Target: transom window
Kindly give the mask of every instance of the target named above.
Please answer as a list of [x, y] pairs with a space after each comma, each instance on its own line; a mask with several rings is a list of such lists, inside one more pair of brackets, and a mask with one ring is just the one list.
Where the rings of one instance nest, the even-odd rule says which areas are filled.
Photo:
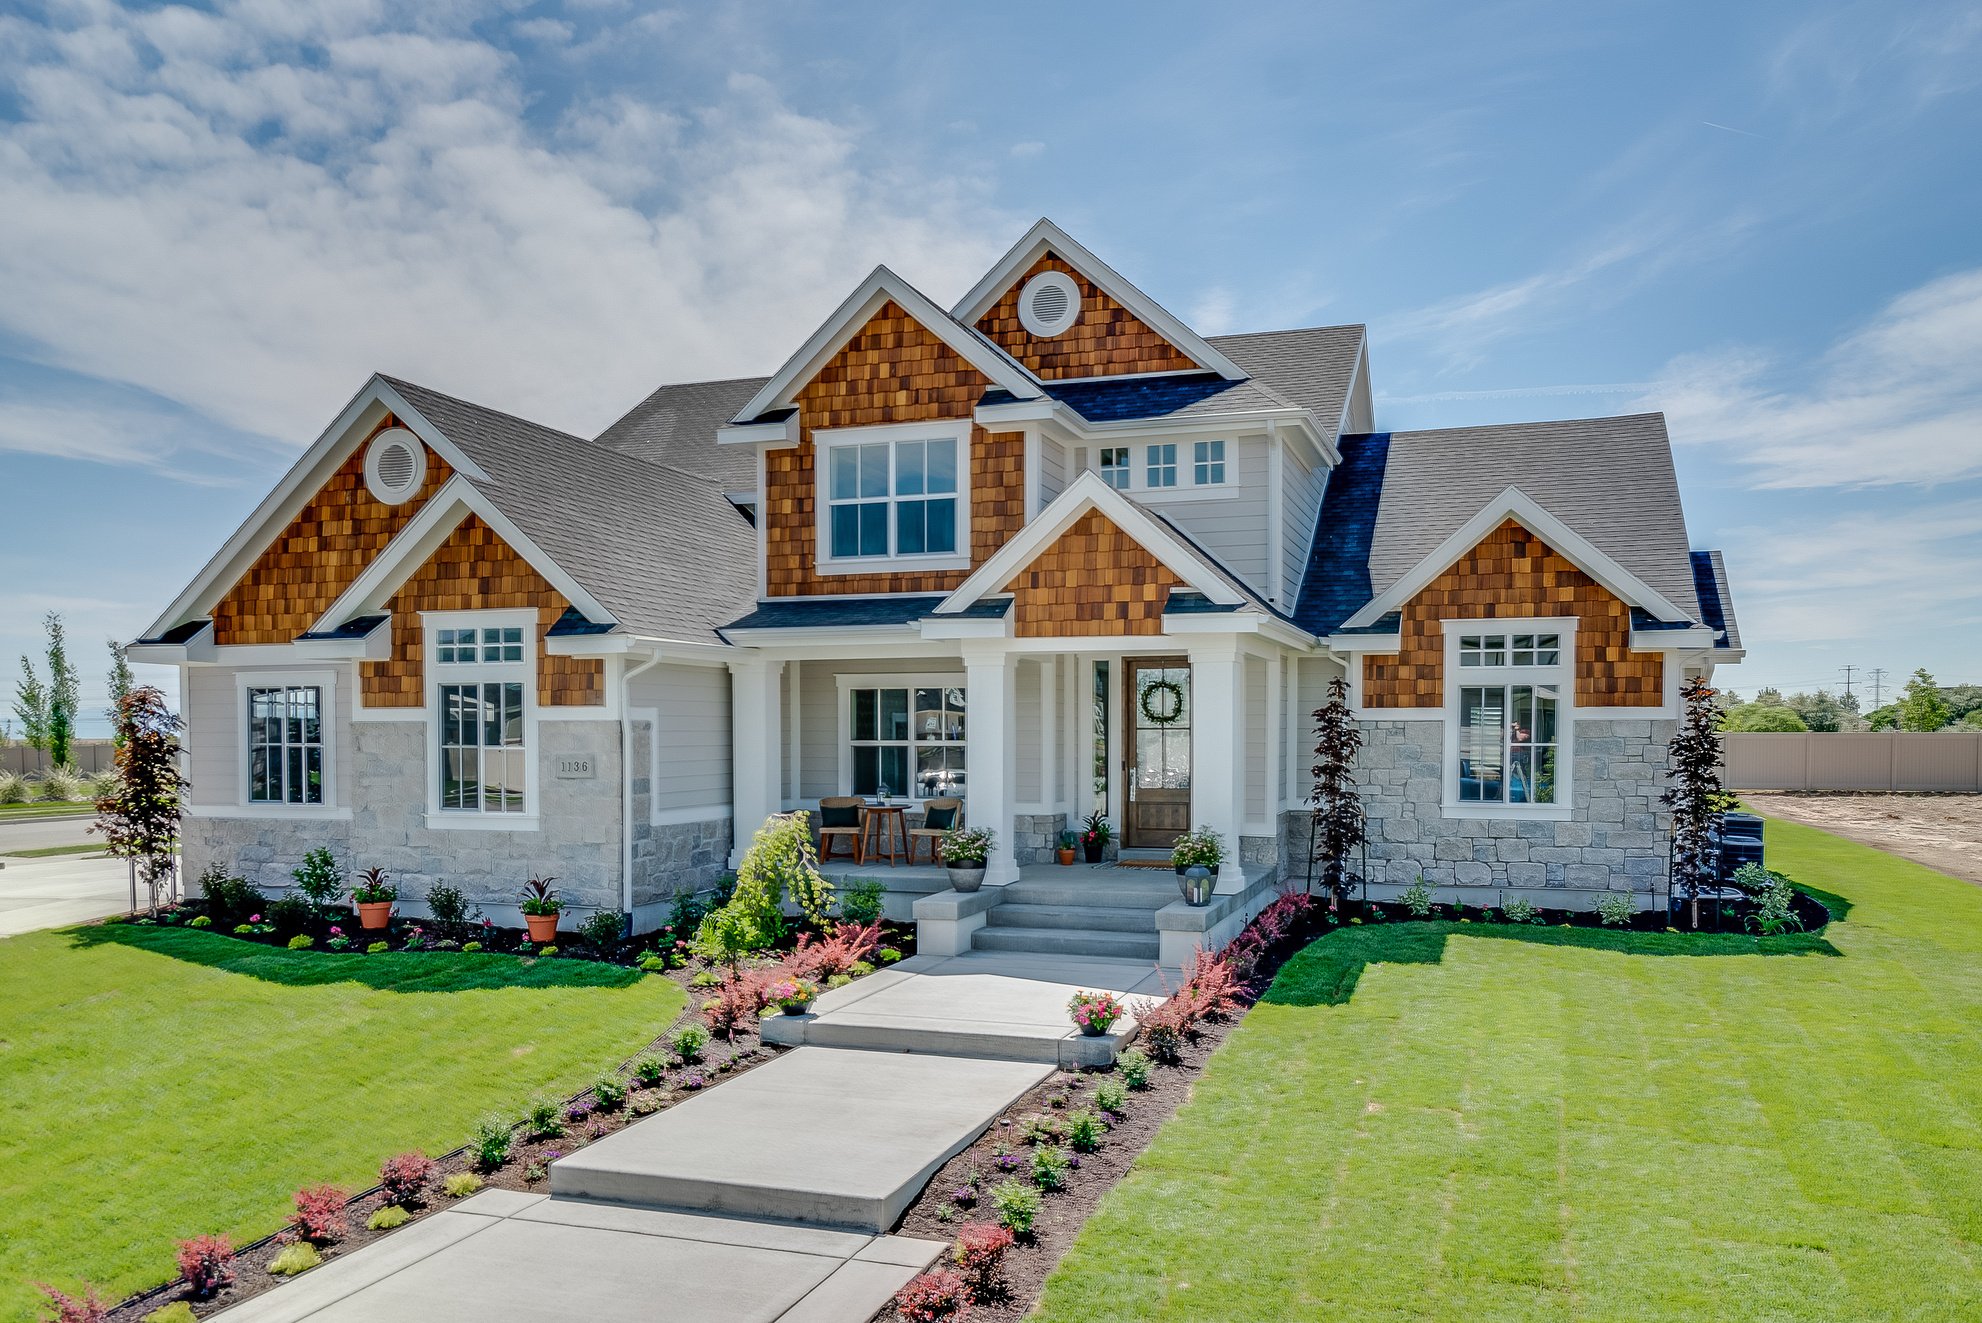
[[440, 664], [470, 664], [480, 662], [519, 662], [523, 660], [523, 629], [519, 627], [489, 627], [491, 628], [439, 629], [436, 638], [436, 662]]
[[966, 690], [959, 686], [861, 688], [848, 690], [852, 778], [850, 793], [864, 795], [910, 795], [919, 798], [962, 795], [965, 785]]
[[828, 492], [830, 555], [834, 558], [878, 557], [953, 554], [958, 550], [958, 443], [955, 437], [842, 444], [828, 447]]
[[251, 687], [247, 691], [249, 740], [248, 755], [248, 799], [249, 803], [311, 805], [324, 804], [324, 755], [321, 688], [313, 686]]
[[439, 685], [441, 778], [439, 807], [443, 810], [491, 813], [523, 813], [525, 806], [525, 733], [523, 684], [518, 681], [489, 681], [473, 683]]
[[1459, 707], [1459, 796], [1461, 803], [1554, 804], [1556, 787], [1559, 689], [1554, 685], [1462, 686]]
[[1460, 665], [1464, 667], [1537, 666], [1556, 666], [1560, 660], [1559, 634], [1514, 634], [1462, 635], [1459, 652]]
[[1223, 439], [1194, 442], [1194, 483], [1200, 486], [1222, 484], [1225, 480], [1225, 462], [1226, 443]]
[[1173, 443], [1151, 444], [1146, 449], [1146, 486], [1152, 489], [1174, 487], [1178, 482], [1177, 444]]
[[1110, 486], [1118, 490], [1130, 489], [1132, 479], [1130, 447], [1112, 447], [1100, 449], [1098, 469], [1103, 480]]

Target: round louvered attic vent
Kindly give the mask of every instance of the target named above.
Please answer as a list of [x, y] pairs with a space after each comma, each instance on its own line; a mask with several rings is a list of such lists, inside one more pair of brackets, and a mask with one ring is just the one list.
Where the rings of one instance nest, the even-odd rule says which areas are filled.
[[1057, 336], [1073, 326], [1080, 316], [1080, 300], [1078, 288], [1072, 278], [1062, 271], [1045, 271], [1035, 276], [1022, 287], [1019, 299], [1020, 322], [1032, 335], [1048, 338]]
[[426, 462], [424, 446], [412, 432], [404, 428], [390, 428], [373, 438], [366, 453], [364, 469], [367, 488], [374, 497], [388, 505], [403, 504], [418, 491], [425, 478]]

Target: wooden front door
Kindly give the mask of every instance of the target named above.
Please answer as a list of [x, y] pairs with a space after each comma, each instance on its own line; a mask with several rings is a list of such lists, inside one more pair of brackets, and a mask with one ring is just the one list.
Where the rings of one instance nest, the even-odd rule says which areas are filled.
[[1191, 732], [1193, 712], [1190, 668], [1183, 659], [1130, 658], [1125, 660], [1125, 694], [1127, 705], [1125, 752], [1126, 787], [1123, 842], [1129, 848], [1170, 848], [1177, 835], [1189, 828], [1191, 819]]

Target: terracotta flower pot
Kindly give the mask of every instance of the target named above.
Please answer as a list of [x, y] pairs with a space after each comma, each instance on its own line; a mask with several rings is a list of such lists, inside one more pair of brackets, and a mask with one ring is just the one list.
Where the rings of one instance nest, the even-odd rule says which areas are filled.
[[361, 928], [367, 930], [383, 930], [388, 928], [394, 905], [390, 900], [380, 902], [361, 902], [356, 904]]
[[1070, 866], [1075, 863], [1076, 852], [1073, 848], [1057, 849], [1057, 861], [1062, 866]]
[[555, 941], [560, 916], [556, 914], [538, 915], [524, 915], [530, 941], [536, 944], [551, 943]]

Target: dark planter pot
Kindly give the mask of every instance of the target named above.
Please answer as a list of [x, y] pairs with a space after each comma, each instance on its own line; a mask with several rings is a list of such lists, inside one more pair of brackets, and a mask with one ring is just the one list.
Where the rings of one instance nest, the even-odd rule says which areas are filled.
[[[1189, 865], [1175, 865], [1175, 870], [1178, 876], [1183, 877]], [[1218, 875], [1220, 870], [1220, 866], [1212, 866], [1210, 869], [1211, 876], [1215, 879]]]
[[1110, 1026], [1103, 1026], [1098, 1024], [1090, 1023], [1081, 1026], [1083, 1036], [1097, 1037], [1102, 1036], [1109, 1032]]
[[782, 1014], [789, 1016], [802, 1016], [809, 1013], [812, 1005], [811, 1000], [800, 1002], [792, 1002], [782, 1003], [780, 1007]]
[[1104, 862], [1105, 842], [1101, 843], [1085, 843], [1083, 847], [1085, 862], [1089, 864], [1098, 864]]
[[974, 892], [980, 889], [986, 872], [985, 865], [971, 867], [949, 866], [947, 870], [953, 889], [960, 892]]

